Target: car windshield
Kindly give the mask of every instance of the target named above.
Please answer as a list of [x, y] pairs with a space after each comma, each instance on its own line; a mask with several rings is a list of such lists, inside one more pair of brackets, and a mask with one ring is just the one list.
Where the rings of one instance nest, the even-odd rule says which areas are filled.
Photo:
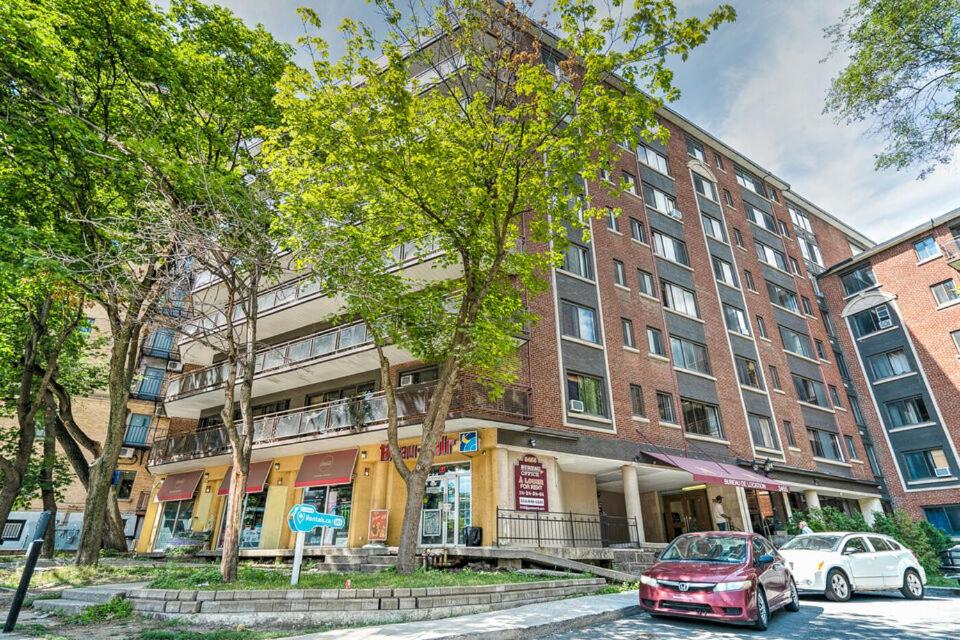
[[716, 535], [679, 536], [660, 556], [660, 560], [669, 561], [713, 562], [738, 564], [746, 561], [747, 555], [747, 546], [745, 538], [739, 537]]
[[842, 536], [816, 536], [802, 535], [794, 538], [781, 546], [781, 550], [803, 550], [826, 551], [832, 550], [836, 547]]

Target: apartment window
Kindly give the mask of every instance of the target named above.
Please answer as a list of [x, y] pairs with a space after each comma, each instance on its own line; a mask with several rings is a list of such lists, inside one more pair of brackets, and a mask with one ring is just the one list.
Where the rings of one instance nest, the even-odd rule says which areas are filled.
[[733, 207], [735, 206], [733, 200], [732, 195], [728, 189], [723, 189], [723, 193], [724, 201], [728, 206]]
[[836, 337], [836, 329], [834, 324], [832, 318], [827, 310], [821, 308], [821, 313], [824, 325], [828, 335], [832, 337]]
[[874, 476], [878, 477], [882, 477], [883, 475], [878, 462], [875, 451], [872, 445], [868, 444], [864, 444], [867, 458]]
[[806, 260], [820, 266], [823, 266], [823, 260], [822, 255], [818, 246], [814, 241], [798, 235], [798, 242], [801, 252]]
[[623, 346], [630, 348], [635, 348], [635, 338], [633, 328], [633, 324], [631, 320], [626, 318], [621, 318], [621, 325], [623, 337]]
[[696, 192], [712, 201], [717, 202], [718, 199], [716, 191], [716, 187], [712, 182], [696, 173], [693, 173], [693, 181]]
[[950, 334], [956, 349], [960, 354], [960, 330], [953, 330]]
[[689, 266], [689, 260], [686, 245], [683, 241], [671, 236], [655, 230], [652, 233], [653, 244], [652, 247], [655, 254], [666, 259], [688, 266]]
[[804, 296], [800, 297], [801, 302], [801, 306], [803, 311], [805, 315], [813, 316], [814, 314], [813, 308], [810, 299]]
[[723, 225], [721, 221], [713, 217], [706, 214], [702, 214], [702, 219], [705, 233], [711, 237], [722, 242], [726, 242], [727, 240]]
[[782, 220], [778, 219], [777, 222], [779, 231], [781, 235], [786, 237], [790, 237], [789, 229], [787, 224]]
[[717, 280], [733, 287], [738, 287], [739, 285], [737, 281], [735, 272], [732, 265], [718, 257], [714, 256], [712, 260], [715, 274]]
[[847, 396], [848, 402], [856, 424], [859, 426], [865, 426], [865, 422], [861, 407], [857, 398], [854, 396], [848, 394]]
[[846, 446], [847, 451], [848, 459], [855, 460], [859, 460], [855, 446], [855, 442], [853, 437], [849, 435], [845, 435], [844, 438]]
[[663, 214], [679, 219], [682, 216], [676, 207], [676, 202], [675, 198], [653, 187], [648, 184], [644, 183], [643, 188], [643, 193], [646, 205]]
[[869, 367], [873, 374], [875, 380], [881, 380], [911, 372], [912, 370], [908, 357], [903, 349], [897, 349], [888, 352], [875, 355], [868, 358]]
[[927, 237], [913, 243], [913, 247], [916, 253], [918, 260], [923, 260], [937, 256], [940, 253], [939, 248], [932, 236], [927, 236]]
[[785, 433], [787, 438], [788, 446], [793, 447], [797, 446], [796, 440], [796, 436], [794, 431], [792, 423], [790, 421], [784, 420], [783, 423]]
[[903, 457], [909, 480], [914, 481], [918, 480], [933, 479], [940, 477], [947, 477], [951, 475], [947, 458], [942, 449], [937, 448], [904, 453]]
[[716, 153], [714, 154], [716, 166], [721, 170], [724, 170], [724, 166], [723, 157]]
[[[400, 374], [399, 385], [401, 387], [420, 384], [437, 380], [439, 375], [439, 370], [437, 366], [433, 366], [411, 371], [405, 371]], [[341, 397], [339, 394], [335, 398], [331, 398], [325, 393], [324, 402]], [[283, 410], [289, 407], [275, 409], [271, 412]], [[313, 404], [313, 401], [308, 401], [307, 404]]]
[[877, 284], [876, 279], [871, 267], [868, 265], [841, 276], [841, 281], [846, 295], [851, 296], [865, 289], [873, 287]]
[[853, 242], [848, 240], [848, 247], [850, 250], [852, 256], [855, 256], [863, 252], [865, 248]]
[[661, 421], [676, 424], [676, 417], [674, 404], [672, 394], [666, 392], [658, 391], [656, 394], [658, 409], [658, 414]]
[[888, 307], [885, 303], [854, 315], [852, 318], [858, 337], [864, 337], [876, 332], [893, 327], [893, 321]]
[[818, 358], [825, 361], [828, 360], [826, 354], [823, 342], [819, 339], [815, 339], [815, 346]]
[[788, 256], [791, 267], [792, 272], [797, 275], [801, 275], [801, 271], [799, 263], [795, 258]]
[[119, 479], [116, 485], [116, 496], [117, 500], [130, 500], [132, 495], [134, 483], [138, 472], [130, 470], [132, 471], [119, 471]]
[[561, 301], [561, 331], [563, 335], [599, 344], [599, 334], [597, 330], [596, 313], [594, 309], [566, 301]]
[[652, 297], [656, 297], [653, 278], [652, 274], [642, 269], [638, 269], [638, 286], [641, 293]]
[[613, 260], [614, 272], [614, 282], [619, 285], [626, 287], [627, 285], [626, 278], [626, 274], [624, 265], [622, 261], [615, 259]]
[[141, 446], [147, 444], [147, 439], [150, 426], [152, 422], [152, 415], [132, 413], [128, 420], [125, 436], [123, 441], [125, 446]]
[[606, 413], [602, 378], [581, 374], [567, 373], [567, 389], [571, 412], [604, 417]]
[[699, 314], [696, 299], [694, 292], [669, 282], [661, 280], [661, 285], [662, 299], [664, 307], [679, 313], [690, 316], [699, 318]]
[[630, 226], [632, 239], [645, 244], [647, 243], [647, 238], [644, 224], [640, 221], [634, 218], [630, 218]]
[[809, 336], [793, 330], [782, 325], [778, 325], [784, 348], [788, 352], [808, 358], [813, 358], [813, 352]]
[[592, 267], [591, 263], [589, 250], [585, 247], [572, 243], [565, 249], [563, 264], [563, 270], [587, 279], [593, 279]]
[[749, 324], [743, 310], [724, 303], [723, 308], [726, 325], [728, 330], [742, 335], [749, 336], [750, 332]]
[[757, 314], [756, 319], [758, 328], [758, 332], [761, 337], [769, 339], [767, 329], [764, 318]]
[[775, 219], [772, 215], [757, 208], [750, 204], [745, 202], [744, 207], [746, 217], [755, 224], [773, 233], [778, 233], [778, 228]]
[[771, 199], [775, 202], [779, 203], [780, 202], [778, 193], [774, 187], [769, 187], [769, 191]]
[[630, 394], [632, 411], [632, 415], [639, 417], [644, 417], [645, 413], [642, 389], [640, 385], [634, 384], [630, 384]]
[[803, 211], [791, 203], [788, 203], [787, 206], [791, 219], [795, 226], [811, 233], [813, 232], [811, 223], [807, 214]]
[[787, 264], [785, 255], [781, 252], [770, 247], [756, 240], [755, 245], [757, 255], [760, 261], [783, 271], [787, 271]]
[[800, 313], [799, 302], [796, 293], [767, 280], [766, 285], [771, 302], [775, 305], [779, 306], [795, 313]]
[[710, 374], [711, 372], [707, 350], [705, 346], [689, 340], [675, 336], [670, 336], [671, 351], [675, 367], [706, 374]]
[[748, 421], [753, 442], [755, 446], [773, 450], [780, 450], [780, 446], [776, 431], [770, 418], [754, 414], [748, 414]]
[[812, 453], [816, 457], [840, 461], [844, 461], [844, 457], [841, 449], [838, 435], [834, 433], [818, 429], [807, 428], [808, 435]]
[[739, 185], [764, 197], [766, 197], [766, 191], [762, 182], [751, 174], [740, 168], [736, 167], [735, 169], [736, 179]]
[[757, 362], [751, 359], [741, 356], [735, 356], [735, 361], [737, 374], [740, 384], [754, 388], [763, 389], [764, 385]]
[[769, 365], [770, 380], [772, 385], [775, 390], [782, 390], [782, 387], [777, 368], [773, 365]]
[[842, 352], [838, 351], [834, 351], [834, 358], [837, 364], [840, 373], [844, 380], [851, 381], [849, 370], [846, 363], [845, 358]]
[[733, 228], [733, 231], [735, 243], [738, 247], [743, 248], [744, 246], [742, 234], [738, 228]]
[[832, 402], [834, 407], [842, 407], [841, 401], [837, 387], [833, 385], [828, 385], [828, 388]]
[[890, 420], [890, 426], [893, 428], [921, 424], [926, 423], [931, 421], [930, 414], [922, 396], [915, 396], [885, 403], [885, 408]]
[[670, 175], [668, 160], [666, 156], [645, 145], [640, 145], [637, 150], [638, 158], [640, 162], [657, 171], [666, 175]]
[[748, 270], [744, 270], [744, 275], [747, 286], [750, 291], [757, 291], [755, 283], [752, 272]]
[[599, 174], [601, 179], [607, 182], [611, 182], [611, 175], [609, 169], [604, 167], [599, 169]]
[[953, 280], [950, 279], [931, 286], [930, 288], [938, 304], [942, 306], [955, 301], [960, 300], [960, 295]]
[[688, 138], [686, 139], [688, 154], [691, 156], [702, 162], [706, 163], [705, 153], [702, 144], [699, 142]]
[[796, 374], [792, 374], [795, 389], [799, 400], [806, 403], [828, 408], [829, 405], [823, 384], [819, 381], [807, 378]]
[[719, 410], [717, 406], [690, 399], [681, 398], [681, 405], [685, 429], [688, 433], [692, 433], [719, 439], [723, 439], [723, 434]]
[[608, 207], [606, 217], [607, 228], [613, 231], [618, 232], [620, 231], [619, 226], [619, 221], [615, 211], [613, 208]]
[[622, 177], [626, 191], [634, 195], [638, 195], [637, 180], [635, 176], [629, 172], [623, 171], [622, 173]]
[[656, 328], [647, 326], [648, 349], [649, 353], [661, 356], [665, 356], [665, 353], [662, 336], [662, 332]]

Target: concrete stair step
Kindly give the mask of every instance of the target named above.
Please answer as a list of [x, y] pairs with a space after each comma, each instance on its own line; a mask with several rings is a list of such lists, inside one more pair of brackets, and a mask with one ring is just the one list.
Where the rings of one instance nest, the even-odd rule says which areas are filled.
[[102, 603], [72, 599], [61, 598], [54, 600], [35, 600], [32, 606], [34, 610], [46, 611], [60, 614], [75, 615], [82, 613], [89, 608]]
[[125, 596], [127, 589], [120, 590], [110, 589], [82, 588], [76, 589], [68, 589], [62, 592], [61, 599], [85, 602], [90, 602], [102, 604], [108, 602], [118, 596]]

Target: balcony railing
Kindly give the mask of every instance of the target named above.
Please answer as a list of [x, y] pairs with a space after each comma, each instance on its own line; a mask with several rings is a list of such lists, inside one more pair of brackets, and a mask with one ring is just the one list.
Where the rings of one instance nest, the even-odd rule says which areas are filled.
[[136, 387], [130, 394], [132, 398], [149, 401], [160, 401], [163, 397], [162, 391], [163, 381], [163, 377], [148, 377], [142, 379]]
[[939, 245], [941, 252], [948, 264], [955, 269], [960, 270], [960, 238], [956, 237], [940, 242]]
[[150, 424], [128, 424], [123, 441], [123, 446], [139, 448], [149, 447], [149, 440]]
[[[334, 401], [259, 417], [255, 423], [254, 444], [321, 438], [385, 427], [387, 419], [387, 405], [383, 391], [345, 400]], [[524, 424], [530, 421], [530, 387], [508, 385], [502, 396], [494, 400], [490, 398], [485, 388], [476, 380], [468, 377], [459, 383], [451, 402], [449, 417], [475, 417]], [[221, 427], [171, 437], [154, 443], [149, 464], [156, 465], [225, 454], [229, 452], [231, 447], [226, 429]], [[435, 383], [426, 383], [398, 389], [396, 401], [398, 418], [402, 424], [418, 424], [426, 412]]]
[[637, 546], [639, 538], [636, 519], [628, 517], [564, 512], [542, 512], [510, 510], [497, 507], [497, 546], [580, 547]]
[[[348, 325], [341, 326], [260, 350], [255, 356], [255, 375], [281, 370], [293, 366], [300, 367], [315, 361], [372, 344], [372, 340], [364, 323], [356, 323]], [[170, 380], [166, 393], [166, 400], [171, 401], [201, 393], [222, 386], [227, 376], [230, 366], [226, 364], [219, 364], [178, 375]]]

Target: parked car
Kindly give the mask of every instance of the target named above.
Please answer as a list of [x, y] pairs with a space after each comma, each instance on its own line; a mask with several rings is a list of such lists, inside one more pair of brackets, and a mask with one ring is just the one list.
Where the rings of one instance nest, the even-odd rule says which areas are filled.
[[799, 535], [781, 547], [780, 552], [787, 561], [800, 589], [824, 593], [827, 598], [834, 601], [847, 601], [855, 591], [897, 589], [908, 599], [923, 599], [927, 575], [913, 553], [894, 539], [884, 535], [869, 533], [836, 532]]
[[656, 563], [640, 577], [639, 605], [652, 615], [674, 615], [737, 623], [748, 623], [759, 629], [766, 629], [772, 612], [782, 608], [792, 611], [799, 611], [799, 598], [796, 584], [783, 559], [768, 541], [759, 535], [737, 532], [699, 532], [679, 536], [660, 554]]

